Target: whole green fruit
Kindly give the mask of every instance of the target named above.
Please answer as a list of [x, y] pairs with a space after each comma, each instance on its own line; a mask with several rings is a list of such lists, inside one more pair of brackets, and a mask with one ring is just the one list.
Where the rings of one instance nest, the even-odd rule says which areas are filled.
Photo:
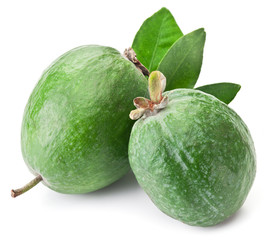
[[130, 133], [133, 123], [127, 116], [132, 107], [131, 100], [138, 95], [147, 93], [147, 80], [134, 64], [126, 59], [115, 49], [108, 47], [92, 45], [77, 47], [61, 56], [46, 69], [30, 97], [25, 110], [22, 124], [21, 141], [22, 151], [25, 162], [31, 171], [36, 175], [40, 176], [44, 184], [55, 191], [65, 193], [86, 193], [102, 188], [114, 182], [127, 173], [129, 169], [128, 154], [128, 144]]
[[139, 183], [158, 208], [168, 215], [190, 225], [205, 226], [210, 226], [221, 222], [233, 214], [242, 206], [248, 194], [254, 180], [256, 168], [254, 145], [247, 126], [237, 114], [225, 104], [214, 97], [197, 90], [183, 89], [172, 90], [162, 95], [170, 100], [165, 108], [154, 113], [153, 112], [141, 118], [135, 123], [131, 133], [129, 145], [129, 158], [131, 167]]

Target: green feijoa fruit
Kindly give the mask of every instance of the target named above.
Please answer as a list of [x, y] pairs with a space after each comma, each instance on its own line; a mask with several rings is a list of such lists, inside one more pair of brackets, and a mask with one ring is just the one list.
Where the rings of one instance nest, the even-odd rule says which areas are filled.
[[33, 182], [18, 191], [13, 190], [11, 195], [16, 196], [27, 190], [41, 180], [48, 187], [58, 192], [65, 193], [86, 193], [102, 188], [114, 182], [127, 173], [129, 169], [128, 152], [128, 144], [130, 133], [133, 123], [127, 116], [132, 107], [131, 101], [135, 96], [148, 93], [147, 80], [134, 64], [126, 59], [115, 49], [108, 47], [93, 45], [79, 47], [67, 52], [56, 60], [46, 69], [31, 95], [25, 109], [22, 126], [21, 139], [22, 152], [25, 162], [29, 168], [37, 177]]
[[[160, 102], [137, 106], [138, 110], [142, 109], [142, 117], [134, 125], [131, 133], [129, 145], [129, 162], [138, 182], [158, 208], [168, 215], [190, 225], [203, 226], [210, 226], [221, 222], [237, 211], [243, 204], [249, 192], [255, 177], [256, 168], [255, 151], [253, 141], [247, 127], [240, 117], [224, 103], [213, 96], [197, 90], [185, 89], [176, 89], [163, 94], [162, 99], [167, 99], [169, 103], [164, 108], [158, 109]], [[141, 116], [134, 115], [135, 110], [129, 115], [133, 120]]]

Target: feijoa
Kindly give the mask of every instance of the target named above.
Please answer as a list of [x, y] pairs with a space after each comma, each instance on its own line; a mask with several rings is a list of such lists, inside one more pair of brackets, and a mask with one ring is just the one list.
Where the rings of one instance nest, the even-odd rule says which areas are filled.
[[159, 84], [148, 84], [154, 90], [150, 89], [151, 99], [136, 98], [134, 102], [138, 109], [131, 112], [130, 117], [136, 119], [143, 115], [134, 125], [131, 133], [129, 145], [129, 158], [131, 167], [139, 183], [157, 207], [169, 216], [191, 225], [204, 226], [210, 226], [221, 222], [236, 212], [243, 204], [248, 194], [254, 180], [256, 169], [255, 151], [253, 141], [246, 125], [236, 112], [215, 97], [197, 90], [185, 89], [178, 89], [166, 92], [159, 98], [155, 98], [154, 94], [164, 90], [164, 82], [160, 73], [154, 71], [150, 76], [151, 83], [151, 75]]
[[[122, 177], [129, 170], [128, 153], [128, 144], [131, 128], [133, 124], [127, 113], [133, 107], [131, 102], [136, 96], [146, 94], [147, 90], [147, 81], [143, 74], [136, 68], [134, 64], [126, 59], [115, 49], [108, 47], [93, 45], [79, 47], [67, 52], [56, 60], [46, 69], [31, 95], [26, 106], [23, 119], [21, 137], [22, 152], [25, 162], [33, 174], [38, 177], [29, 185], [33, 186], [41, 180], [48, 187], [58, 192], [67, 193], [87, 193], [105, 187]], [[29, 187], [12, 192], [13, 196], [20, 194]]]

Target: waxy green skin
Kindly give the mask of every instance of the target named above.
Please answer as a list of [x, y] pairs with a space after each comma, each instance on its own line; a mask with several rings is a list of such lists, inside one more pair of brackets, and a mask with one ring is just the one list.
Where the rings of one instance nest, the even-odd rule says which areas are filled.
[[169, 96], [169, 102], [166, 108], [160, 111], [154, 116], [139, 119], [134, 125], [131, 134], [129, 145], [129, 156], [130, 164], [138, 182], [158, 208], [168, 215], [190, 225], [205, 226], [211, 226], [223, 221], [237, 211], [245, 201], [253, 182], [256, 170], [255, 152], [253, 142], [247, 127], [239, 116], [225, 104], [214, 97], [197, 90], [183, 89], [177, 89], [164, 94]]
[[133, 123], [128, 117], [128, 113], [133, 107], [132, 100], [139, 95], [147, 95], [147, 81], [131, 62], [122, 57], [120, 53], [113, 48], [93, 45], [89, 45], [76, 48], [66, 53], [59, 58], [45, 71], [30, 97], [25, 110], [22, 126], [21, 138], [23, 158], [30, 169], [35, 175], [41, 174], [43, 178], [43, 183], [53, 190], [64, 193], [84, 193], [93, 191], [109, 185], [120, 178], [129, 170], [128, 153], [128, 144], [130, 133]]

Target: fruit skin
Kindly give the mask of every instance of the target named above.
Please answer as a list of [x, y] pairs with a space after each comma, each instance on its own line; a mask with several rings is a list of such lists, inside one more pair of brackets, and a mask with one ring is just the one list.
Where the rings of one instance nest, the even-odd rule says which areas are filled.
[[225, 104], [214, 97], [196, 90], [184, 89], [178, 89], [164, 93], [169, 96], [169, 102], [166, 108], [160, 111], [156, 115], [140, 119], [135, 123], [131, 133], [129, 145], [129, 162], [138, 182], [158, 208], [168, 215], [190, 225], [203, 226], [211, 226], [223, 221], [237, 211], [243, 204], [252, 185], [255, 176], [256, 168], [255, 151], [253, 142], [247, 127], [239, 116]]
[[118, 51], [113, 48], [93, 45], [88, 45], [76, 48], [66, 53], [60, 57], [47, 68], [32, 93], [27, 104], [24, 114], [22, 126], [21, 139], [22, 152], [26, 164], [35, 175], [42, 175], [44, 184], [55, 191], [65, 193], [84, 193], [94, 191], [110, 184], [122, 177], [129, 170], [128, 153], [128, 144], [130, 133], [133, 123], [128, 117], [128, 113], [133, 106], [132, 102], [133, 98], [141, 94], [147, 94], [147, 80], [135, 67], [132, 63], [125, 59]]

